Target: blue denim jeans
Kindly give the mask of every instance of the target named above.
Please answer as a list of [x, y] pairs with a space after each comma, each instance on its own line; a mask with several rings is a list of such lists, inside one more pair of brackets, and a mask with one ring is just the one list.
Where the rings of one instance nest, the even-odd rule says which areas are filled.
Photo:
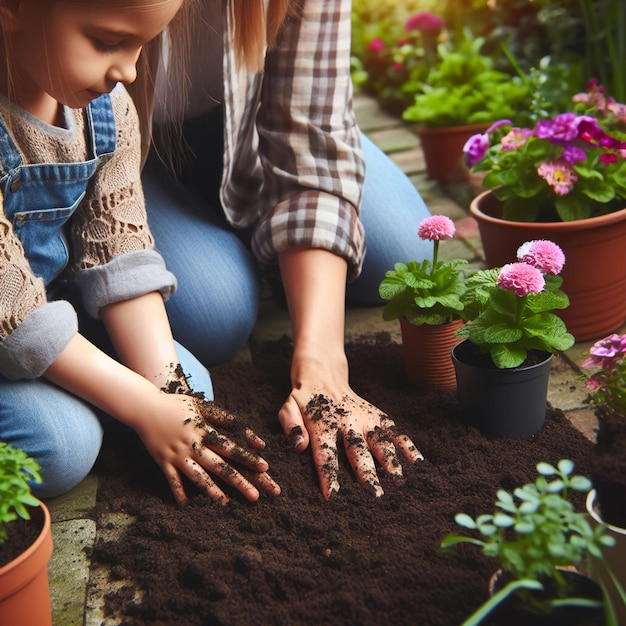
[[[211, 206], [182, 186], [173, 184], [159, 167], [146, 170], [144, 183], [150, 227], [155, 237], [157, 247], [168, 267], [178, 278], [178, 291], [166, 304], [175, 338], [184, 345], [194, 346], [194, 352], [205, 365], [209, 366], [227, 361], [245, 344], [257, 320], [260, 292], [260, 276], [257, 264], [244, 240], [227, 225], [220, 209]], [[417, 232], [418, 223], [429, 214], [425, 203], [408, 178], [385, 154], [366, 137], [361, 136], [366, 164], [366, 174], [361, 216], [366, 235], [367, 249], [361, 275], [347, 287], [348, 305], [368, 306], [381, 304], [377, 288], [388, 269], [393, 269], [394, 263], [432, 258], [432, 244], [418, 239]]]
[[[42, 485], [33, 485], [33, 492], [39, 497], [43, 498], [61, 495], [76, 486], [89, 472], [95, 463], [102, 443], [103, 425], [110, 425], [114, 420], [87, 403], [44, 379], [10, 381], [0, 376], [0, 439], [22, 449], [40, 464], [43, 481]], [[183, 369], [193, 382], [194, 391], [203, 391], [209, 400], [213, 400], [213, 389], [209, 373], [190, 352], [178, 344], [177, 351]]]

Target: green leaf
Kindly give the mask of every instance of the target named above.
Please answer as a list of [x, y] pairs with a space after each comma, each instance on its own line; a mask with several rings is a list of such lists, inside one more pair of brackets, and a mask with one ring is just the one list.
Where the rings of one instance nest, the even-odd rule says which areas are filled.
[[476, 529], [476, 524], [474, 520], [468, 515], [464, 513], [458, 513], [454, 518], [456, 523], [461, 526], [465, 528], [472, 529]]
[[563, 459], [558, 462], [557, 466], [559, 471], [564, 475], [569, 476], [573, 471], [575, 466], [574, 462], [568, 459]]
[[515, 524], [515, 519], [508, 515], [501, 513], [496, 513], [494, 516], [493, 521], [495, 525], [502, 528], [506, 528], [511, 526]]
[[536, 467], [538, 473], [544, 476], [550, 476], [555, 475], [559, 472], [555, 467], [548, 463], [544, 462], [539, 462]]
[[535, 529], [534, 523], [530, 520], [520, 520], [515, 524], [514, 528], [515, 532], [523, 535], [532, 533]]
[[585, 477], [579, 476], [573, 476], [570, 482], [570, 487], [576, 491], [582, 492], [586, 492], [590, 490], [592, 486], [591, 481]]

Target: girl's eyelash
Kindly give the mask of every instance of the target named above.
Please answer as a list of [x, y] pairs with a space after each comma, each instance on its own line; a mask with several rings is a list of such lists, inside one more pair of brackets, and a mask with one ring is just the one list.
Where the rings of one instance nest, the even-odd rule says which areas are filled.
[[111, 52], [116, 48], [117, 44], [108, 44], [94, 37], [93, 42], [93, 43], [96, 48], [97, 49], [102, 52]]

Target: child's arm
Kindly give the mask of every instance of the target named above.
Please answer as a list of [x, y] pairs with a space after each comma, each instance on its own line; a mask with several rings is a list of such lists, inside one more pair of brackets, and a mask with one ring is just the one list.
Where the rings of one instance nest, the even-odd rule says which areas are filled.
[[156, 291], [145, 295], [103, 307], [100, 311], [100, 316], [106, 327], [110, 338], [122, 363], [148, 380], [161, 389], [173, 378], [174, 370], [178, 363], [178, 359], [162, 295]]
[[[247, 479], [224, 460], [233, 456], [244, 461], [245, 468], [253, 471], [246, 473], [257, 486], [270, 493], [279, 493], [280, 489], [267, 474], [268, 464], [259, 456], [222, 436], [217, 438], [220, 442], [209, 449], [202, 442], [203, 437], [214, 430], [203, 416], [202, 406], [190, 396], [163, 393], [155, 384], [160, 377], [167, 375], [160, 359], [165, 357], [168, 366], [170, 356], [177, 357], [163, 341], [161, 346], [148, 347], [142, 338], [167, 335], [167, 331], [161, 327], [161, 317], [151, 293], [135, 302], [112, 305], [102, 314], [108, 318], [114, 340], [123, 351], [141, 345], [134, 362], [146, 365], [145, 372], [153, 382], [109, 357], [80, 335], [76, 334], [45, 373], [46, 378], [88, 401], [136, 430], [152, 456], [164, 472], [177, 502], [182, 504], [186, 499], [181, 477], [181, 472], [214, 499], [225, 503], [227, 497], [209, 475], [215, 474], [239, 490], [248, 500], [255, 501], [259, 496], [258, 489]], [[137, 328], [137, 334], [128, 346], [123, 346], [125, 333], [123, 327], [125, 304], [136, 313], [140, 309], [153, 309], [154, 317], [144, 325], [146, 333]], [[138, 327], [141, 322], [134, 320], [127, 328]], [[158, 295], [162, 307], [162, 298]]]

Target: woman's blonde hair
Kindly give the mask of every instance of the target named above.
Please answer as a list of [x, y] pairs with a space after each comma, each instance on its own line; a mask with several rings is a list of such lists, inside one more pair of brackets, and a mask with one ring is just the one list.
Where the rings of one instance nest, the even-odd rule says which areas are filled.
[[[170, 87], [167, 91], [170, 100], [158, 103], [163, 107], [164, 118], [174, 122], [169, 127], [168, 136], [161, 136], [159, 142], [166, 153], [174, 152], [182, 127], [182, 120], [174, 119], [168, 114], [168, 110], [183, 111], [188, 91], [187, 71], [193, 52], [191, 48], [191, 24], [199, 18], [197, 14], [200, 2], [214, 1], [221, 2], [221, 0], [185, 0], [181, 9], [168, 27], [168, 31], [144, 47], [138, 65], [137, 80], [128, 87], [138, 110], [141, 124], [143, 154], [145, 158], [152, 141], [152, 117], [155, 93], [156, 73], [162, 60], [163, 38], [167, 38], [168, 57], [165, 70], [166, 80]], [[279, 30], [288, 13], [291, 0], [270, 0], [266, 16], [264, 0], [231, 0], [234, 22], [234, 46], [236, 57], [240, 65], [251, 71], [262, 71], [266, 49], [276, 43]]]

